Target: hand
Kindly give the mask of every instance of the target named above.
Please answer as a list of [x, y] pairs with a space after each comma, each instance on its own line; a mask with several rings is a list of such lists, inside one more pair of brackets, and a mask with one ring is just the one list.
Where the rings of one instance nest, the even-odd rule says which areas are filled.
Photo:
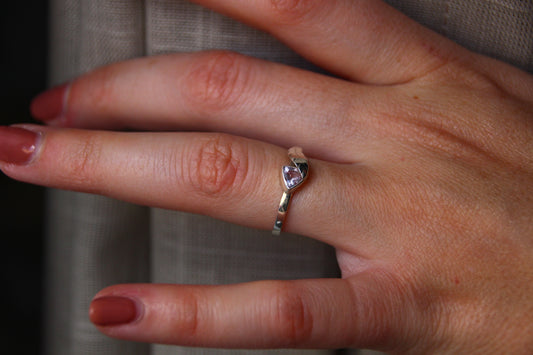
[[[153, 285], [119, 285], [102, 290], [93, 302], [91, 318], [106, 335], [129, 340], [200, 346], [253, 348], [290, 347], [315, 348], [366, 347], [394, 352], [505, 353], [530, 353], [533, 349], [533, 77], [497, 61], [471, 53], [406, 18], [378, 0], [293, 1], [196, 0], [200, 3], [274, 34], [305, 57], [343, 79], [335, 78], [225, 52], [181, 54], [139, 59], [102, 68], [37, 97], [32, 108], [35, 116], [49, 123], [49, 127], [0, 128], [0, 167], [10, 177], [36, 184], [101, 194], [141, 204], [200, 213], [251, 227], [271, 229], [281, 193], [278, 175], [290, 146], [299, 145], [310, 158], [310, 179], [294, 196], [284, 230], [317, 239], [335, 246], [343, 279], [269, 281], [223, 286]], [[108, 130], [124, 129], [178, 131], [162, 133], [127, 133]]]

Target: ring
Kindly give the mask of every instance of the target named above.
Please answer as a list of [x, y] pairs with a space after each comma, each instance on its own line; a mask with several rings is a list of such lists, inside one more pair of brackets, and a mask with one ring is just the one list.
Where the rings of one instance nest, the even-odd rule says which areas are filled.
[[309, 171], [309, 167], [308, 160], [303, 153], [302, 148], [298, 147], [293, 147], [288, 150], [288, 155], [293, 165], [288, 166], [286, 165], [281, 168], [281, 184], [284, 191], [280, 202], [275, 223], [272, 232], [272, 234], [277, 236], [280, 235], [283, 224], [287, 214], [290, 201], [293, 193], [298, 188], [306, 181]]

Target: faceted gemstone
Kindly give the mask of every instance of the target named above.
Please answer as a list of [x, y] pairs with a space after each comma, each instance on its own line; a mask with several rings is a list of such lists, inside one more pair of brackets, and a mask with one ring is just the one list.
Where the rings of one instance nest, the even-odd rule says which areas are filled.
[[285, 185], [289, 190], [299, 185], [303, 181], [303, 177], [299, 170], [295, 167], [291, 166], [283, 166], [282, 172], [283, 174], [283, 178]]

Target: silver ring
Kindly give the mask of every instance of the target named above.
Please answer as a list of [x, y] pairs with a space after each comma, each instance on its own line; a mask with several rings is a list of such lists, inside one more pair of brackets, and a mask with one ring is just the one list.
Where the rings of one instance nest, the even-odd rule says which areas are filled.
[[273, 235], [280, 235], [283, 224], [287, 214], [290, 201], [295, 190], [302, 186], [308, 177], [309, 169], [308, 160], [303, 153], [302, 148], [298, 147], [293, 147], [288, 150], [288, 156], [292, 163], [292, 165], [284, 165], [281, 170], [281, 183], [283, 190], [283, 194], [279, 206], [275, 223], [272, 232]]

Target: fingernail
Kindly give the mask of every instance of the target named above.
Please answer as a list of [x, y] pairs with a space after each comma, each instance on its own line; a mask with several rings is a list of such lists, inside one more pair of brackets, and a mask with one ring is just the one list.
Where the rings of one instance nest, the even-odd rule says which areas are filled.
[[0, 127], [0, 161], [11, 164], [22, 165], [29, 163], [37, 150], [40, 137], [38, 133], [17, 127]]
[[47, 122], [54, 120], [63, 116], [64, 114], [64, 109], [65, 99], [68, 88], [68, 84], [64, 84], [53, 88], [40, 94], [32, 100], [30, 110], [35, 119]]
[[126, 324], [135, 320], [138, 316], [138, 308], [136, 302], [129, 298], [113, 296], [109, 296], [107, 297], [103, 297], [93, 300], [90, 306], [89, 315], [91, 322], [99, 326], [106, 326]]

